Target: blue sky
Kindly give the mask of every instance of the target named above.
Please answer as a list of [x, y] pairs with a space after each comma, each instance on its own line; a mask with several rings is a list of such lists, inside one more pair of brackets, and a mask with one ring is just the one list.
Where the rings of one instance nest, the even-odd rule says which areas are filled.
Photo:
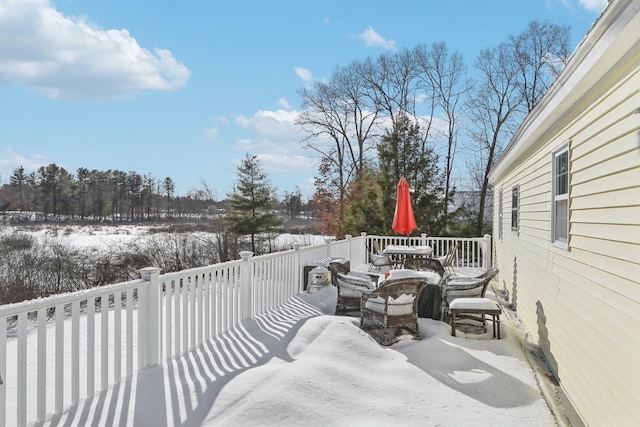
[[461, 52], [469, 69], [482, 48], [492, 47], [525, 30], [531, 20], [571, 26], [571, 48], [579, 43], [606, 5], [606, 0], [450, 0], [446, 1], [408, 0], [396, 3], [376, 0], [273, 1], [135, 0], [0, 0], [0, 179], [4, 184], [20, 164], [29, 172], [53, 162], [73, 173], [79, 168], [132, 171], [160, 178], [172, 177], [181, 196], [207, 182], [220, 200], [233, 188], [239, 160], [249, 153], [258, 156], [279, 194], [299, 188], [305, 195], [312, 195], [316, 163], [312, 154], [297, 144], [301, 137], [293, 123], [301, 104], [297, 89], [330, 76], [334, 67], [422, 43], [446, 42], [449, 50]]

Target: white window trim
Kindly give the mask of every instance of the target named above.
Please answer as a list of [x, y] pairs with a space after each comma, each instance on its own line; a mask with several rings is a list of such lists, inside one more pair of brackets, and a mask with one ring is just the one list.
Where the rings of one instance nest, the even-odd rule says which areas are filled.
[[[511, 194], [510, 227], [513, 234], [517, 235], [519, 234], [520, 214], [521, 196], [520, 189], [520, 185], [514, 185], [511, 190]], [[514, 209], [513, 204], [513, 198], [514, 190], [517, 191], [517, 206], [515, 207], [516, 215], [516, 223], [514, 228], [513, 224], [513, 213]]]
[[[552, 183], [551, 206], [551, 243], [555, 246], [562, 249], [568, 250], [569, 232], [569, 210], [570, 174], [571, 170], [570, 163], [569, 142], [566, 142], [552, 153]], [[568, 185], [566, 194], [556, 195], [557, 191], [556, 168], [556, 157], [566, 152], [567, 154], [567, 161], [568, 169], [567, 173]], [[567, 200], [567, 241], [556, 240], [556, 207], [557, 201]]]
[[499, 207], [498, 212], [498, 232], [499, 240], [503, 242], [503, 190], [502, 186], [499, 190], [498, 195], [499, 200], [498, 201], [498, 205]]

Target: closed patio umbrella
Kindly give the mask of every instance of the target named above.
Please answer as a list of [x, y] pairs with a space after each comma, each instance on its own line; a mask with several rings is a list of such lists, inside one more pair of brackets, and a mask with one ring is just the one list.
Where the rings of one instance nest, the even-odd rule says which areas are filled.
[[406, 178], [402, 177], [399, 181], [397, 187], [397, 199], [394, 217], [392, 225], [392, 229], [396, 232], [403, 235], [410, 235], [417, 227], [413, 212], [411, 203], [409, 186]]

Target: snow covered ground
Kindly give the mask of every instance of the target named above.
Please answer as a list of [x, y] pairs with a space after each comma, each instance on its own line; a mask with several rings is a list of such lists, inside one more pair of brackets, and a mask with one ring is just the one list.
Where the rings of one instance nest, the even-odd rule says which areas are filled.
[[[242, 326], [178, 358], [172, 358], [159, 365], [144, 369], [58, 415], [49, 417], [43, 425], [50, 426], [279, 426], [397, 425], [404, 426], [427, 425], [555, 426], [556, 420], [538, 383], [539, 376], [530, 364], [520, 339], [522, 332], [510, 316], [504, 315], [502, 340], [492, 339], [491, 333], [477, 335], [460, 333], [452, 338], [448, 324], [430, 319], [420, 319], [422, 341], [404, 340], [389, 347], [382, 347], [359, 328], [359, 318], [332, 316], [335, 305], [335, 288], [327, 287], [313, 294], [302, 293], [282, 307], [256, 319], [244, 322]], [[15, 354], [15, 339], [7, 342], [9, 354]], [[31, 411], [28, 418], [33, 421], [35, 414]]]
[[[154, 236], [166, 233], [150, 233], [153, 226], [141, 225], [120, 225], [116, 226], [110, 225], [88, 225], [84, 226], [72, 225], [58, 225], [52, 224], [38, 228], [29, 228], [18, 226], [5, 226], [0, 229], [0, 235], [16, 232], [29, 234], [43, 242], [55, 240], [54, 241], [77, 248], [101, 250], [112, 250], [117, 247], [124, 246], [135, 241], [143, 241]], [[324, 242], [324, 236], [307, 234], [294, 234], [284, 233], [277, 237], [274, 245], [278, 248], [290, 248], [295, 243], [300, 243], [304, 246], [320, 244]], [[216, 234], [198, 231], [189, 233], [203, 237], [214, 238]]]

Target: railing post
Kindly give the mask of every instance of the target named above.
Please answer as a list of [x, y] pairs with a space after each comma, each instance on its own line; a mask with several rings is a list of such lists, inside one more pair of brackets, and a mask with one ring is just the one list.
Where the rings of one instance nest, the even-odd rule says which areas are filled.
[[488, 234], [483, 236], [484, 238], [482, 246], [483, 254], [483, 262], [485, 270], [489, 269], [493, 266], [492, 255], [492, 236]]
[[366, 232], [361, 232], [360, 234], [363, 240], [365, 248], [364, 255], [365, 253], [365, 258], [362, 263], [365, 263], [370, 262], [370, 253], [374, 253], [374, 251], [370, 244], [370, 242]]
[[303, 291], [304, 276], [304, 271], [301, 260], [301, 254], [300, 250], [302, 245], [298, 242], [293, 244], [293, 248], [295, 253], [295, 268], [298, 273], [297, 274], [298, 279], [297, 284], [297, 291], [298, 293]]
[[425, 233], [421, 233], [421, 244], [422, 246], [426, 246], [427, 244], [427, 234]]
[[332, 241], [331, 237], [326, 237], [325, 236], [324, 241], [327, 246], [327, 257], [331, 257], [331, 241]]
[[241, 265], [240, 276], [240, 292], [242, 312], [241, 315], [240, 320], [245, 320], [252, 317], [252, 267], [251, 259], [254, 253], [250, 251], [240, 251], [240, 258], [245, 262]]
[[142, 352], [140, 360], [143, 367], [155, 365], [160, 363], [161, 343], [161, 330], [162, 326], [161, 315], [161, 300], [162, 292], [160, 288], [159, 275], [161, 269], [157, 267], [149, 267], [139, 270], [141, 279], [149, 283], [140, 289], [144, 290], [140, 304], [142, 311], [138, 313], [139, 317], [139, 333], [143, 334], [142, 347], [138, 350]]
[[347, 240], [347, 259], [350, 263], [352, 262], [351, 258], [352, 254], [351, 245], [352, 245], [351, 238], [352, 240], [352, 235], [348, 234], [346, 235], [345, 236], [345, 240]]

